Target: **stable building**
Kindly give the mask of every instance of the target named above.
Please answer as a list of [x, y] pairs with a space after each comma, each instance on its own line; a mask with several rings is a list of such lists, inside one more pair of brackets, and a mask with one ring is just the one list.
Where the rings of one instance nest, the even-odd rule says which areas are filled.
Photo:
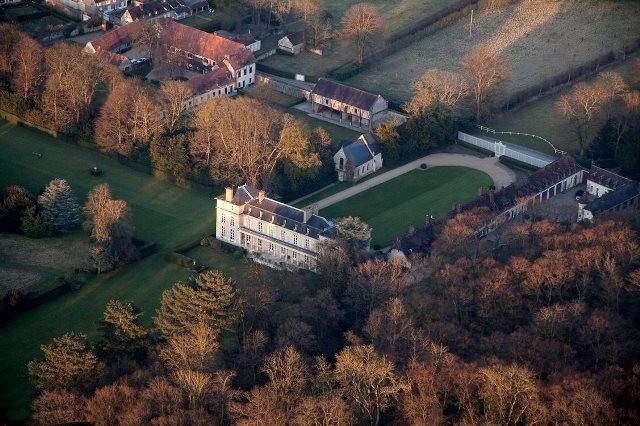
[[593, 220], [596, 215], [607, 212], [612, 212], [624, 210], [636, 210], [640, 209], [640, 184], [634, 181], [602, 168], [595, 166], [591, 166], [590, 170], [585, 173], [586, 179], [586, 193], [581, 198], [578, 207], [578, 221]]
[[376, 123], [383, 119], [388, 108], [388, 103], [382, 96], [373, 94], [353, 87], [323, 78], [320, 78], [309, 96], [313, 113], [360, 128], [372, 131]]
[[266, 196], [265, 192], [246, 184], [235, 188], [227, 188], [225, 194], [216, 197], [216, 238], [227, 243], [244, 248], [255, 261], [279, 269], [295, 269], [300, 268], [314, 270], [322, 241], [332, 238], [334, 231], [333, 223], [322, 217], [317, 215], [313, 207], [299, 209], [280, 202]]
[[382, 168], [383, 163], [381, 147], [372, 133], [367, 133], [359, 136], [355, 141], [349, 142], [344, 142], [334, 156], [335, 168], [338, 174], [338, 181], [355, 181]]

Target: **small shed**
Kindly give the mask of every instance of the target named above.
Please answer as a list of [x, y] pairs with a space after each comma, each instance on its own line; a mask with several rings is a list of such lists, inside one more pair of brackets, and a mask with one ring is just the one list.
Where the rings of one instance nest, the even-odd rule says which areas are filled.
[[301, 52], [304, 47], [304, 31], [300, 31], [298, 32], [292, 33], [285, 36], [278, 41], [278, 49], [282, 51], [290, 54], [297, 55]]

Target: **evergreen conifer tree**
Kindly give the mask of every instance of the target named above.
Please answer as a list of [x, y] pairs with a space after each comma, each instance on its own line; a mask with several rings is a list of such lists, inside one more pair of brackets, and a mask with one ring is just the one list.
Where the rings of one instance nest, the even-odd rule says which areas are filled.
[[51, 233], [51, 229], [45, 224], [41, 214], [37, 212], [35, 206], [31, 206], [26, 208], [22, 217], [21, 218], [21, 226], [20, 228], [25, 235], [30, 238], [39, 238], [49, 236]]
[[162, 296], [161, 306], [155, 321], [156, 326], [162, 333], [167, 338], [181, 334], [192, 327], [197, 322], [202, 320], [209, 324], [217, 332], [229, 328], [236, 319], [237, 311], [237, 300], [235, 290], [231, 282], [220, 271], [212, 270], [198, 275], [193, 284], [179, 283], [164, 292]]
[[67, 232], [77, 225], [81, 219], [80, 208], [77, 200], [71, 188], [66, 180], [58, 179], [53, 179], [46, 188], [43, 194], [38, 197], [38, 201], [43, 209], [42, 215], [45, 224], [60, 232]]

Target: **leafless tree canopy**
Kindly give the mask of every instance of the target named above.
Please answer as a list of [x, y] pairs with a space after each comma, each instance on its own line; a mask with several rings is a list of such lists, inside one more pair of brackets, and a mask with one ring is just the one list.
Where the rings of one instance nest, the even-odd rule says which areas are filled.
[[466, 95], [468, 90], [466, 81], [460, 74], [453, 72], [436, 69], [429, 69], [420, 78], [412, 83], [412, 87], [415, 93], [414, 98], [404, 107], [408, 112], [412, 114], [418, 113], [438, 103], [453, 111], [456, 108]]
[[342, 26], [341, 31], [344, 36], [352, 40], [355, 46], [357, 58], [358, 62], [362, 63], [366, 49], [374, 43], [381, 31], [383, 22], [375, 5], [368, 3], [357, 3], [350, 7], [344, 15], [342, 19]]
[[507, 77], [508, 71], [508, 67], [506, 61], [497, 53], [493, 47], [487, 44], [479, 44], [470, 52], [461, 59], [460, 64], [462, 72], [474, 101], [476, 122], [479, 123], [491, 109], [491, 103], [496, 90], [499, 83]]

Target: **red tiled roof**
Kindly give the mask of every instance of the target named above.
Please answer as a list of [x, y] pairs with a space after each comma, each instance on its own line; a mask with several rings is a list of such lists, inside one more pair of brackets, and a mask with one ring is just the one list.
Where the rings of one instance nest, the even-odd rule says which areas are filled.
[[[224, 59], [227, 59], [233, 68], [237, 69], [256, 62], [253, 54], [243, 44], [178, 23], [170, 19], [162, 18], [165, 30], [169, 32], [169, 38], [172, 46], [187, 52], [210, 59], [221, 65]], [[95, 50], [110, 51], [127, 42], [131, 42], [140, 28], [142, 21], [136, 21], [128, 25], [120, 27], [107, 33], [91, 42]]]
[[141, 24], [138, 20], [128, 25], [120, 27], [106, 33], [100, 37], [95, 39], [90, 42], [93, 47], [96, 51], [100, 50], [107, 51], [113, 50], [119, 46], [128, 42], [132, 42], [136, 32], [139, 31]]
[[173, 21], [168, 21], [168, 30], [171, 34], [170, 38], [172, 46], [193, 54], [207, 58], [212, 59], [218, 63], [222, 63], [223, 59], [228, 59], [233, 68], [236, 69], [255, 62], [254, 56], [244, 45], [217, 35], [204, 32], [191, 27], [186, 26]]
[[194, 78], [185, 83], [193, 90], [194, 95], [198, 95], [232, 84], [235, 80], [229, 71], [225, 67], [221, 67], [210, 72]]

